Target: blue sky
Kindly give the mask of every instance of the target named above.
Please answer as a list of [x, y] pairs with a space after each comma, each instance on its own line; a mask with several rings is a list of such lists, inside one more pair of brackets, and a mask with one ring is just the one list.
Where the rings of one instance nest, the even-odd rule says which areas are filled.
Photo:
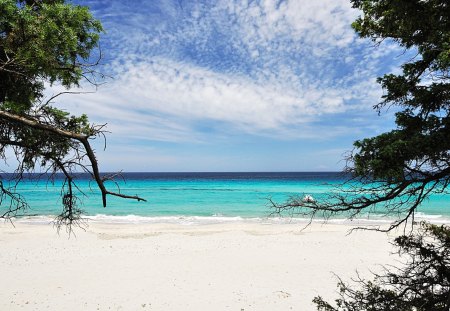
[[[95, 144], [103, 171], [150, 171], [319, 171], [340, 170], [344, 165], [343, 154], [352, 148], [353, 140], [376, 135], [393, 127], [392, 112], [379, 117], [371, 107], [379, 102], [382, 91], [375, 77], [395, 70], [402, 61], [402, 50], [387, 42], [375, 48], [370, 41], [359, 39], [349, 25], [359, 14], [346, 0], [246, 1], [198, 1], [168, 0], [162, 1], [82, 0], [74, 2], [89, 6], [106, 30], [100, 41], [104, 57], [100, 71], [112, 77], [93, 94], [65, 96], [56, 104], [74, 113], [87, 113], [94, 124], [108, 123], [107, 148], [104, 152], [100, 143]], [[53, 87], [48, 94], [57, 92], [59, 87]]]

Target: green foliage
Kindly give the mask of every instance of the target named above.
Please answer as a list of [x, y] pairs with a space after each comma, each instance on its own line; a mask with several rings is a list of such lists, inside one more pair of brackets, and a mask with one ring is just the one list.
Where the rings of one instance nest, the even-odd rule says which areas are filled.
[[[89, 124], [87, 115], [74, 116], [67, 112], [51, 106], [51, 102], [56, 96], [45, 102], [44, 93], [44, 85], [56, 83], [68, 89], [79, 84], [83, 79], [93, 83], [96, 74], [94, 70], [96, 63], [90, 63], [91, 54], [98, 45], [99, 35], [103, 30], [99, 21], [94, 19], [88, 8], [68, 3], [62, 0], [0, 0], [0, 159], [7, 162], [6, 149], [13, 151], [19, 164], [16, 170], [18, 182], [22, 174], [37, 169], [51, 173], [62, 172], [66, 178], [62, 191], [62, 202], [65, 209], [57, 220], [66, 225], [78, 221], [81, 211], [75, 207], [77, 200], [73, 192], [73, 180], [71, 172], [74, 168], [88, 171], [83, 161], [90, 147], [86, 140], [100, 133], [99, 129]], [[27, 206], [23, 198], [12, 189], [7, 188], [0, 183], [0, 207], [6, 210], [0, 210], [0, 218], [8, 218], [22, 212]], [[91, 165], [97, 167], [96, 159], [92, 152], [89, 160]], [[103, 195], [107, 192], [101, 184]], [[102, 183], [99, 177], [97, 173], [97, 182]]]
[[[401, 219], [390, 226], [389, 230], [408, 220], [425, 198], [433, 192], [447, 193], [450, 182], [450, 86], [449, 76], [450, 58], [450, 1], [443, 0], [352, 0], [353, 7], [361, 9], [364, 14], [351, 25], [361, 37], [369, 38], [378, 43], [386, 39], [395, 41], [402, 47], [418, 52], [415, 57], [402, 66], [402, 74], [387, 74], [378, 79], [385, 92], [381, 103], [374, 106], [379, 112], [386, 107], [396, 106], [400, 110], [396, 114], [396, 129], [380, 135], [354, 142], [355, 150], [349, 159], [351, 166], [349, 170], [355, 177], [364, 182], [364, 187], [356, 187], [347, 192], [348, 196], [334, 196], [328, 201], [306, 206], [313, 209], [313, 214], [321, 212], [327, 215], [350, 210], [353, 216], [364, 210], [382, 204], [388, 213], [404, 213]], [[418, 231], [410, 235], [404, 235], [395, 239], [395, 246], [407, 261], [403, 267], [385, 269], [384, 274], [375, 276], [374, 281], [357, 280], [359, 287], [355, 289], [340, 280], [338, 285], [340, 296], [335, 302], [335, 307], [319, 297], [314, 298], [317, 309], [323, 311], [385, 311], [389, 310], [412, 311], [450, 311], [450, 227], [422, 223]], [[306, 205], [301, 203], [295, 206]]]
[[45, 81], [51, 83], [57, 82], [66, 87], [77, 85], [84, 75], [84, 62], [88, 61], [92, 49], [96, 47], [102, 27], [99, 21], [94, 19], [87, 8], [64, 3], [64, 1], [24, 1], [0, 0], [0, 65], [4, 65], [0, 73], [0, 83], [2, 87], [0, 93], [0, 103], [3, 109], [7, 109], [16, 113], [25, 113], [41, 97]]
[[355, 142], [357, 152], [354, 156], [354, 173], [358, 176], [371, 176], [375, 178], [399, 182], [410, 177], [412, 171], [417, 174], [427, 171], [448, 171], [450, 143], [450, 117], [449, 113], [450, 91], [449, 75], [450, 57], [450, 3], [446, 0], [423, 1], [419, 0], [352, 0], [354, 7], [362, 10], [364, 14], [352, 24], [360, 36], [370, 38], [377, 42], [387, 39], [391, 39], [408, 49], [417, 50], [417, 57], [402, 66], [403, 73], [398, 75], [387, 74], [378, 79], [385, 92], [382, 102], [375, 106], [379, 111], [384, 107], [395, 105], [404, 109], [396, 114], [397, 129], [379, 136]]
[[[0, 109], [18, 115], [37, 120], [51, 126], [71, 132], [90, 135], [92, 131], [86, 115], [77, 117], [49, 105], [52, 103], [42, 102], [45, 83], [57, 83], [69, 88], [77, 85], [88, 74], [92, 74], [91, 66], [88, 62], [92, 51], [97, 45], [102, 27], [99, 21], [93, 18], [87, 7], [73, 5], [64, 1], [46, 0], [24, 1], [0, 0]], [[21, 154], [25, 168], [31, 169], [38, 165], [45, 165], [50, 157], [64, 157], [77, 144], [66, 138], [56, 136], [49, 133], [21, 125], [3, 121], [0, 125], [1, 155], [8, 146], [8, 141], [20, 143], [20, 146], [15, 146], [17, 152]]]
[[450, 120], [449, 116], [441, 117], [431, 114], [424, 118], [419, 115], [415, 114], [409, 110], [397, 113], [396, 122], [399, 128], [388, 133], [385, 133], [375, 137], [357, 141], [354, 145], [358, 148], [359, 152], [354, 155], [355, 173], [359, 175], [370, 175], [377, 179], [399, 182], [406, 180], [411, 177], [407, 175], [414, 166], [417, 166], [420, 161], [426, 161], [428, 169], [442, 167], [444, 161], [449, 158], [448, 150], [450, 150]]
[[61, 191], [63, 212], [54, 219], [58, 230], [63, 226], [70, 232], [73, 224], [82, 225], [80, 202], [76, 195], [75, 172], [87, 172], [96, 183], [102, 195], [102, 201], [105, 208], [107, 195], [144, 201], [142, 198], [108, 190], [104, 184], [105, 180], [113, 180], [116, 174], [101, 176], [94, 151], [90, 145], [89, 140], [103, 134], [102, 126], [90, 125], [86, 115], [74, 116], [67, 112], [51, 106], [52, 100], [67, 92], [60, 93], [45, 101], [43, 92], [46, 84], [58, 83], [68, 89], [79, 84], [83, 80], [97, 86], [96, 77], [104, 77], [94, 70], [101, 56], [100, 50], [97, 61], [89, 63], [98, 43], [102, 27], [99, 21], [93, 18], [88, 8], [67, 3], [63, 0], [0, 0], [0, 159], [8, 163], [7, 150], [13, 151], [18, 163], [14, 176], [15, 182], [12, 187], [5, 186], [0, 173], [0, 218], [8, 219], [24, 213], [28, 205], [22, 196], [15, 191], [15, 185], [21, 181], [23, 173], [32, 172], [36, 169], [50, 174], [50, 178], [57, 173], [62, 173], [65, 179]]
[[313, 202], [304, 200], [300, 197], [293, 197], [283, 204], [271, 203], [276, 213], [281, 214], [287, 212], [291, 215], [330, 217], [336, 214], [344, 213], [348, 218], [354, 218], [362, 213], [381, 212], [399, 217], [386, 230], [390, 230], [408, 222], [425, 199], [433, 193], [448, 193], [450, 182], [450, 25], [450, 1], [443, 0], [351, 0], [353, 7], [362, 10], [362, 15], [351, 25], [362, 38], [370, 38], [378, 45], [387, 40], [391, 45], [394, 41], [415, 56], [401, 66], [401, 74], [387, 74], [377, 79], [384, 91], [381, 102], [374, 105], [379, 115], [383, 110], [394, 106], [396, 113], [396, 129], [377, 136], [356, 141], [353, 150], [347, 158], [346, 173], [352, 177], [345, 183], [319, 200]]
[[314, 299], [317, 309], [323, 311], [385, 311], [389, 310], [410, 311], [448, 311], [450, 307], [450, 227], [422, 223], [420, 228], [415, 234], [399, 236], [394, 240], [400, 254], [404, 256], [407, 260], [403, 267], [386, 269], [383, 275], [376, 275], [373, 281], [365, 281], [360, 278], [357, 282], [360, 288], [354, 289], [340, 280], [338, 285], [340, 297], [335, 301], [336, 306], [329, 304], [319, 296]]

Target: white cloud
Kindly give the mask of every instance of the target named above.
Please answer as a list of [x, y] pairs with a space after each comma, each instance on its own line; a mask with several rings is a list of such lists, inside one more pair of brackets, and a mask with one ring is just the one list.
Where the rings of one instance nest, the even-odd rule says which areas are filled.
[[[247, 35], [242, 37], [249, 46], [264, 45], [273, 40], [277, 40], [281, 37], [288, 37], [293, 40], [304, 42], [304, 46], [312, 47], [344, 47], [351, 43], [356, 36], [349, 26], [357, 15], [357, 10], [352, 10], [348, 0], [297, 1], [288, 1], [266, 0], [261, 2], [253, 1], [249, 2], [245, 1], [234, 2], [226, 1], [219, 2], [216, 9], [221, 10], [225, 7], [229, 14], [236, 16], [237, 20], [236, 26]], [[293, 49], [301, 49], [301, 46], [297, 46]]]
[[[205, 141], [206, 130], [201, 127], [204, 122], [219, 135], [226, 133], [247, 133], [255, 135], [288, 138], [320, 138], [344, 135], [353, 129], [347, 124], [320, 124], [323, 116], [349, 114], [349, 119], [357, 117], [378, 101], [381, 91], [375, 80], [382, 58], [394, 51], [391, 47], [375, 53], [367, 48], [367, 41], [358, 41], [350, 25], [358, 14], [346, 0], [294, 1], [227, 1], [207, 5], [194, 2], [181, 9], [167, 3], [156, 12], [148, 2], [141, 2], [138, 11], [124, 2], [114, 1], [107, 7], [110, 11], [102, 13], [111, 29], [109, 37], [113, 48], [114, 59], [106, 68], [117, 76], [95, 94], [64, 98], [59, 104], [79, 113], [87, 112], [92, 121], [99, 123], [108, 122], [110, 130], [119, 135], [141, 139], [177, 142], [196, 141]], [[124, 15], [125, 21], [111, 19], [120, 17]], [[155, 18], [148, 21], [144, 17]]]
[[[366, 81], [350, 87], [322, 85], [307, 79], [300, 80], [286, 70], [283, 75], [288, 80], [264, 79], [257, 80], [246, 77], [212, 72], [204, 68], [163, 59], [155, 59], [151, 62], [129, 63], [121, 76], [102, 87], [94, 94], [66, 97], [61, 104], [75, 106], [78, 113], [87, 112], [94, 122], [108, 122], [110, 130], [118, 134], [141, 139], [169, 141], [201, 141], [202, 131], [196, 133], [195, 125], [205, 121], [216, 122], [243, 132], [269, 136], [281, 135], [291, 138], [306, 137], [323, 136], [323, 131], [311, 129], [311, 122], [319, 121], [322, 115], [348, 112], [358, 109], [358, 105], [351, 105], [350, 100], [363, 101], [367, 95], [368, 86]], [[335, 124], [335, 130], [327, 136], [343, 133]]]

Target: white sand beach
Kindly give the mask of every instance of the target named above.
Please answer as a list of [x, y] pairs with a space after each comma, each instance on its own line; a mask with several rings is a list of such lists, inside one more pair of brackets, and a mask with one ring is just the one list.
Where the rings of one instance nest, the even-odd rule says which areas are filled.
[[146, 224], [121, 224], [91, 223], [86, 232], [77, 229], [76, 236], [69, 237], [64, 231], [59, 236], [51, 225], [22, 223], [16, 222], [15, 228], [8, 223], [1, 223], [0, 228], [1, 251], [0, 256], [0, 310], [272, 310], [316, 310], [311, 301], [318, 294], [329, 299], [336, 297], [336, 274], [347, 280], [355, 276], [356, 269], [363, 276], [370, 276], [370, 270], [379, 271], [381, 263], [396, 263], [399, 257], [389, 254], [393, 249], [386, 234], [374, 232], [360, 231], [348, 235], [349, 225], [314, 224], [302, 231], [302, 226], [298, 224], [262, 224], [238, 223], [202, 225]]

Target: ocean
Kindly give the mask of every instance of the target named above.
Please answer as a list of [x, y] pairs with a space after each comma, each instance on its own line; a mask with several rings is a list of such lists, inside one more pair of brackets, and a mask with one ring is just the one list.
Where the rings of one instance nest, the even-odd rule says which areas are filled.
[[[341, 173], [333, 172], [263, 172], [259, 173], [123, 173], [123, 180], [117, 180], [121, 192], [146, 198], [147, 202], [139, 202], [132, 200], [108, 196], [108, 204], [106, 208], [102, 207], [100, 195], [95, 183], [89, 181], [86, 175], [77, 176], [77, 185], [84, 194], [79, 196], [83, 202], [81, 208], [89, 219], [117, 222], [160, 222], [206, 223], [244, 220], [249, 221], [280, 221], [279, 217], [273, 216], [268, 199], [281, 203], [294, 195], [309, 195], [315, 198], [320, 198], [332, 191], [334, 187], [344, 182], [347, 177]], [[35, 218], [51, 218], [61, 212], [61, 178], [56, 178], [55, 182], [48, 182], [46, 178], [36, 179], [36, 174], [30, 179], [26, 178], [18, 185], [18, 190], [25, 198], [31, 207], [26, 213]], [[450, 196], [434, 194], [420, 208], [416, 216], [420, 219], [432, 220], [436, 222], [450, 222]], [[359, 219], [369, 221], [392, 220], [395, 216], [384, 216], [380, 214], [372, 215], [362, 214]], [[345, 219], [345, 215], [340, 215], [333, 220]], [[114, 182], [106, 185], [114, 190]], [[293, 221], [287, 214], [284, 220]], [[4, 180], [9, 176], [2, 175]]]

